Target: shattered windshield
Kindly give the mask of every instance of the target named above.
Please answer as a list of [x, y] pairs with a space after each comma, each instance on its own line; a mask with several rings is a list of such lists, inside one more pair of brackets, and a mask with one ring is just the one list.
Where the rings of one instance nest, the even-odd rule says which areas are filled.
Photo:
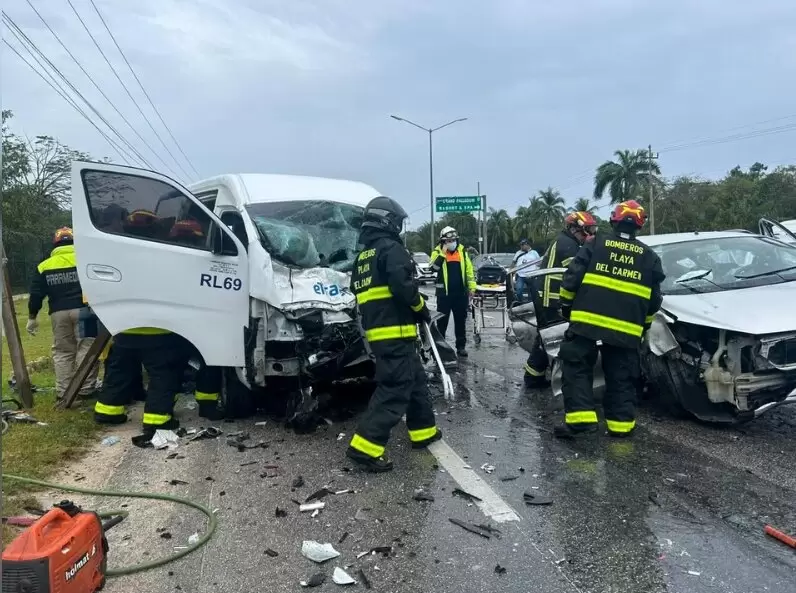
[[258, 203], [245, 206], [259, 233], [262, 245], [274, 259], [287, 265], [300, 268], [327, 267], [344, 272], [350, 271], [357, 253], [357, 242], [364, 211], [363, 207], [336, 202], [317, 200], [301, 200], [297, 201]]
[[666, 278], [661, 287], [664, 294], [674, 295], [715, 292], [781, 283], [796, 280], [796, 248], [773, 239], [751, 235], [698, 240], [653, 246], [652, 248], [660, 257]]

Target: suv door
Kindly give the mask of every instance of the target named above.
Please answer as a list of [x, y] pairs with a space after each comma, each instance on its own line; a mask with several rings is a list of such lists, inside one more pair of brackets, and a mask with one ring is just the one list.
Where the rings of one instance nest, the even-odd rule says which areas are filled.
[[209, 366], [244, 366], [244, 330], [249, 320], [249, 285], [247, 255], [243, 245], [218, 218], [186, 189], [167, 177], [154, 172], [124, 166], [75, 161], [72, 167], [72, 211], [78, 275], [88, 302], [112, 335], [134, 327], [155, 327], [169, 330], [184, 337], [197, 348]]

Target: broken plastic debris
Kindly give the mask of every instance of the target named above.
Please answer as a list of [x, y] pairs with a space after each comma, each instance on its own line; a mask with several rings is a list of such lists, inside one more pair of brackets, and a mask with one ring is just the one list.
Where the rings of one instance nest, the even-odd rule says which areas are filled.
[[546, 495], [540, 493], [534, 492], [524, 492], [523, 497], [526, 505], [549, 505], [553, 502], [552, 498]]
[[174, 449], [178, 447], [179, 438], [175, 432], [171, 430], [166, 430], [158, 429], [155, 433], [151, 440], [152, 446], [156, 449], [166, 449], [164, 448]]
[[416, 489], [413, 496], [414, 500], [419, 501], [423, 501], [432, 502], [435, 500], [434, 496], [422, 489]]
[[476, 525], [453, 518], [449, 518], [450, 522], [470, 532], [478, 535], [486, 539], [490, 539], [494, 535], [500, 532], [489, 527]]
[[372, 587], [370, 582], [367, 576], [362, 569], [357, 570], [357, 575], [366, 589], [371, 589]]
[[322, 544], [316, 541], [308, 540], [304, 540], [302, 546], [302, 555], [311, 560], [317, 563], [322, 563], [334, 558], [340, 556], [340, 553], [334, 549], [332, 545], [328, 543]]
[[316, 510], [312, 512], [311, 517], [311, 518], [315, 518], [319, 515], [320, 511], [320, 509], [316, 509]]
[[495, 566], [494, 572], [499, 575], [502, 575], [506, 573], [507, 569], [499, 564]]
[[340, 495], [345, 494], [354, 493], [354, 491], [350, 489], [345, 489], [343, 490], [335, 491], [334, 494], [336, 495]]
[[305, 581], [300, 581], [300, 585], [303, 587], [316, 587], [322, 585], [326, 579], [326, 575], [322, 573], [319, 573], [312, 576], [309, 580]]
[[688, 571], [687, 571], [689, 575], [696, 576], [701, 576], [701, 573], [697, 571], [690, 570]]
[[490, 474], [494, 471], [495, 467], [494, 466], [487, 463], [484, 463], [480, 468], [488, 474]]
[[198, 532], [197, 532], [193, 534], [188, 538], [188, 544], [190, 545], [194, 545], [199, 542], [200, 537]]
[[305, 482], [303, 476], [299, 475], [293, 481], [291, 485], [292, 488], [299, 488], [303, 486], [304, 486]]
[[299, 508], [300, 512], [306, 512], [318, 510], [322, 509], [326, 506], [324, 502], [315, 502], [311, 503], [305, 504], [300, 504]]
[[497, 440], [498, 438], [498, 436], [492, 435], [480, 435], [484, 438], [488, 438]]
[[280, 555], [274, 550], [269, 548], [267, 549], [266, 549], [264, 553], [270, 557], [277, 557]]
[[482, 499], [458, 488], [456, 488], [452, 491], [452, 495], [461, 497], [467, 500], [472, 501], [477, 501], [481, 503]]
[[287, 516], [287, 512], [284, 510], [278, 507], [276, 507], [275, 512], [275, 517], [280, 518], [288, 517]]
[[255, 426], [265, 426], [267, 425], [267, 421], [257, 421], [259, 422], [255, 422]]
[[506, 482], [515, 480], [519, 478], [519, 476], [517, 475], [508, 475], [500, 478], [501, 481]]
[[108, 436], [103, 439], [102, 438], [101, 445], [106, 446], [111, 446], [116, 444], [120, 442], [120, 438], [117, 436]]
[[343, 434], [342, 432], [337, 435], [337, 441], [342, 441], [345, 437], [346, 436], [344, 432]]
[[305, 499], [305, 503], [308, 503], [314, 500], [319, 500], [334, 492], [325, 487], [311, 494]]
[[356, 581], [342, 569], [336, 566], [333, 573], [333, 580], [335, 584], [340, 585], [349, 585], [356, 584]]

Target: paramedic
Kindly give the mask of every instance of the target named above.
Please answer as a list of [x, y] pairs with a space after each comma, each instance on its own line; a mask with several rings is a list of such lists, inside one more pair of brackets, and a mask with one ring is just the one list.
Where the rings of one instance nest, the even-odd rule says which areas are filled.
[[646, 221], [645, 211], [637, 201], [632, 200], [617, 204], [609, 218], [613, 232], [599, 234], [580, 249], [564, 275], [560, 291], [561, 315], [570, 322], [558, 354], [562, 362], [562, 384], [565, 409], [565, 422], [555, 428], [555, 435], [560, 438], [580, 436], [596, 430], [597, 422], [593, 392], [593, 370], [598, 354], [598, 341], [602, 343], [600, 350], [606, 389], [603, 406], [609, 436], [627, 437], [634, 431], [637, 381], [640, 375], [638, 350], [644, 333], [649, 327], [662, 302], [660, 284], [665, 278], [658, 255], [635, 237]]
[[[596, 231], [596, 221], [591, 213], [584, 211], [577, 211], [567, 215], [564, 222], [565, 227], [550, 246], [542, 258], [544, 268], [567, 267], [581, 247]], [[539, 329], [552, 325], [563, 320], [559, 313], [559, 289], [562, 276], [558, 274], [551, 274], [539, 278], [536, 284], [539, 288], [533, 293], [537, 324]], [[532, 388], [545, 387], [548, 383], [545, 373], [548, 365], [548, 357], [542, 345], [541, 335], [537, 334], [533, 347], [525, 364], [524, 382], [527, 387]]]
[[[68, 226], [56, 230], [53, 239], [53, 249], [49, 257], [38, 265], [31, 284], [29, 303], [29, 317], [26, 328], [29, 334], [35, 335], [39, 326], [37, 316], [43, 305], [43, 301], [46, 297], [49, 302], [49, 312], [53, 335], [53, 360], [56, 379], [56, 393], [58, 399], [62, 398], [74, 375], [93, 342], [95, 338], [81, 338], [79, 334], [79, 313], [86, 307], [77, 273], [73, 232]], [[80, 390], [80, 395], [84, 397], [94, 393], [99, 368], [95, 365]]]
[[[143, 433], [152, 436], [157, 429], [175, 429], [180, 425], [173, 414], [176, 395], [180, 392], [185, 368], [187, 364], [189, 347], [181, 336], [160, 328], [139, 327], [126, 330], [114, 336], [111, 354], [106, 362], [106, 372], [101, 392], [95, 407], [95, 421], [102, 424], [120, 424], [127, 421], [125, 406], [140, 387], [141, 365], [147, 371], [148, 379], [143, 418]], [[152, 212], [145, 210], [136, 210], [127, 216], [124, 223], [124, 232], [141, 237], [155, 237], [160, 234], [162, 221]]]
[[467, 315], [476, 289], [476, 285], [472, 262], [464, 247], [458, 241], [458, 235], [454, 227], [446, 226], [441, 231], [438, 247], [431, 253], [432, 268], [437, 275], [436, 285], [437, 311], [443, 315], [437, 322], [441, 334], [445, 337], [451, 313], [454, 321], [456, 351], [459, 357], [467, 357], [466, 347], [466, 325]]
[[437, 426], [428, 390], [426, 375], [417, 350], [417, 322], [430, 322], [430, 313], [413, 280], [414, 267], [409, 253], [401, 242], [400, 233], [407, 213], [396, 201], [387, 197], [378, 197], [371, 200], [365, 209], [359, 242], [363, 247], [356, 259], [352, 273], [351, 288], [356, 297], [360, 322], [375, 360], [376, 389], [348, 447], [347, 456], [368, 472], [384, 472], [392, 469], [392, 462], [385, 456], [385, 449], [392, 429], [405, 413], [408, 432], [413, 449], [421, 449], [443, 437]]
[[[540, 264], [530, 265], [516, 272], [516, 279], [514, 288], [516, 299], [520, 304], [526, 302], [525, 295], [526, 289], [531, 296], [533, 293], [533, 279], [528, 277], [532, 271], [539, 269]], [[513, 258], [512, 267], [520, 267], [540, 259], [539, 255], [531, 246], [527, 239], [522, 239], [520, 243], [520, 249]]]

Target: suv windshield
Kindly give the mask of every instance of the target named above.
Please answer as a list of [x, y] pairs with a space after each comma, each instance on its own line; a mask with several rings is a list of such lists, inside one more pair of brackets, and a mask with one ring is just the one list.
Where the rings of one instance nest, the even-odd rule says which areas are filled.
[[414, 252], [413, 257], [414, 261], [419, 264], [423, 264], [430, 263], [430, 259], [429, 255], [423, 252]]
[[774, 284], [796, 280], [796, 248], [773, 239], [751, 235], [746, 236], [705, 239], [653, 246], [653, 250], [660, 256], [666, 278], [661, 287], [664, 294], [673, 295], [714, 292]]
[[357, 252], [357, 243], [364, 212], [364, 207], [335, 202], [318, 200], [301, 200], [297, 201], [256, 203], [245, 207], [258, 230], [262, 245], [274, 259], [284, 264], [300, 268], [329, 267], [342, 272], [351, 271]]

